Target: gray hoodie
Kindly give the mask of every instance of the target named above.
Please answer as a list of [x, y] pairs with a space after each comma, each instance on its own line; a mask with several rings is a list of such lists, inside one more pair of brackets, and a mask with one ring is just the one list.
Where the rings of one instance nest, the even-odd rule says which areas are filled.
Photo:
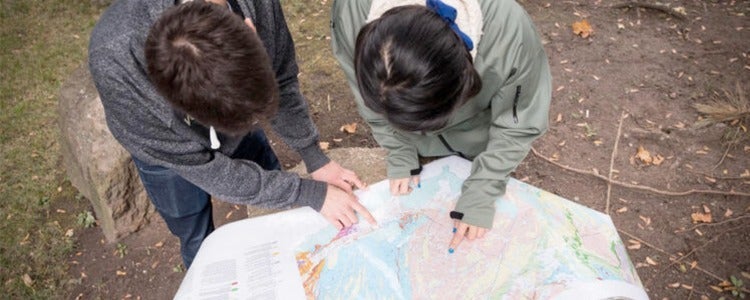
[[[307, 205], [319, 211], [324, 201], [327, 187], [325, 183], [301, 178], [295, 174], [279, 171], [267, 171], [251, 161], [230, 158], [241, 139], [219, 133], [220, 149], [212, 150], [207, 130], [196, 130], [197, 123], [187, 124], [157, 92], [148, 79], [145, 70], [144, 44], [151, 26], [166, 9], [175, 5], [175, 0], [119, 0], [107, 9], [92, 32], [89, 49], [89, 66], [104, 107], [108, 126], [113, 135], [132, 155], [149, 164], [162, 166], [174, 170], [180, 175], [218, 199], [233, 203], [256, 205], [269, 208], [287, 208]], [[300, 93], [297, 78], [298, 70], [295, 59], [294, 46], [278, 1], [266, 0], [238, 0], [243, 14], [252, 20], [269, 54], [280, 90], [279, 110], [271, 122], [273, 129], [291, 147], [299, 152], [310, 173], [331, 161], [318, 147], [318, 133], [309, 116], [306, 101]]]

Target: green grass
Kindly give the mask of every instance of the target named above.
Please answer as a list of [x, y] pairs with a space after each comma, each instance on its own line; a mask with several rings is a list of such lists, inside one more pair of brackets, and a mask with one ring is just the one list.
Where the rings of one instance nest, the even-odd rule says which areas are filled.
[[87, 204], [75, 199], [75, 192], [66, 181], [58, 144], [57, 120], [57, 95], [66, 77], [84, 62], [89, 33], [102, 9], [93, 5], [91, 1], [62, 0], [56, 1], [25, 0], [1, 0], [0, 7], [0, 196], [0, 282], [5, 298], [48, 298], [61, 295], [66, 284], [67, 257], [73, 249], [75, 236], [67, 237], [65, 233], [70, 229], [79, 230], [75, 215]]

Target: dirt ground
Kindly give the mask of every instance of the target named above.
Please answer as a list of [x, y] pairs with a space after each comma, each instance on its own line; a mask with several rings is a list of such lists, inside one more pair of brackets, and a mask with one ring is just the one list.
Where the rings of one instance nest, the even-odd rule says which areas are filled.
[[[614, 7], [627, 1], [520, 1], [535, 22], [543, 40], [552, 69], [554, 90], [549, 132], [534, 144], [534, 150], [516, 170], [514, 177], [602, 212], [609, 210], [651, 299], [703, 299], [734, 298], [729, 291], [719, 292], [721, 282], [733, 276], [750, 284], [750, 139], [746, 129], [750, 120], [701, 128], [693, 127], [700, 115], [694, 106], [747, 96], [750, 79], [750, 1], [665, 1], [669, 9]], [[179, 246], [158, 217], [149, 228], [116, 244], [105, 244], [98, 228], [86, 229], [77, 246], [78, 252], [68, 260], [71, 278], [76, 281], [67, 298], [97, 299], [95, 298], [171, 299], [185, 273], [180, 267]], [[321, 139], [332, 147], [376, 147], [370, 133], [357, 114], [349, 90], [330, 53], [328, 25], [330, 2], [324, 1], [284, 1], [287, 18], [297, 44], [303, 90], [310, 103], [311, 112], [321, 132]], [[245, 217], [243, 207], [217, 203], [215, 219], [221, 224]], [[280, 143], [275, 145], [286, 168], [295, 165], [299, 158]], [[594, 31], [587, 39], [573, 33], [571, 24], [586, 19]], [[358, 122], [355, 134], [340, 132], [341, 125]]]

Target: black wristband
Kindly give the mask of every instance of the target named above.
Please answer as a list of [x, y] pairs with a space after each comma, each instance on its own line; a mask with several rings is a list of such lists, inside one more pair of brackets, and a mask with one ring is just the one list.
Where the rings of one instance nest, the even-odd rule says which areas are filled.
[[422, 170], [422, 166], [420, 164], [419, 168], [411, 170], [410, 173], [411, 176], [415, 176], [420, 175], [420, 174]]
[[449, 213], [451, 219], [462, 220], [462, 219], [464, 215], [463, 213], [455, 211], [451, 211], [450, 214]]

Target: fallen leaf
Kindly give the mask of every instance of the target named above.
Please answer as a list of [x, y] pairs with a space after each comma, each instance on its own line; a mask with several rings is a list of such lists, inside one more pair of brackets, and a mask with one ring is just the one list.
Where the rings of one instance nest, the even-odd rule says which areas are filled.
[[723, 292], [723, 289], [717, 286], [711, 285], [708, 286], [715, 291], [720, 293]]
[[599, 140], [597, 140], [593, 142], [596, 146], [599, 146], [603, 144], [603, 141]]
[[724, 217], [728, 217], [727, 218], [732, 216], [733, 215], [733, 211], [731, 209], [727, 209], [724, 215]]
[[162, 241], [157, 242], [154, 246], [155, 248], [159, 248], [163, 246], [164, 244], [164, 242]]
[[623, 213], [628, 211], [628, 208], [627, 207], [623, 207], [615, 211], [618, 213]]
[[703, 213], [697, 212], [692, 214], [691, 215], [691, 216], [693, 223], [711, 223], [712, 221], [712, 217], [710, 213]]
[[690, 265], [691, 267], [691, 269], [695, 269], [697, 266], [698, 262], [696, 261], [692, 261]]
[[66, 237], [72, 237], [74, 234], [74, 230], [72, 229], [68, 229], [65, 234]]
[[723, 281], [722, 282], [718, 284], [718, 286], [724, 288], [728, 287], [732, 287], [734, 285], [730, 282], [725, 280]]
[[321, 142], [319, 143], [321, 150], [323, 150], [324, 151], [329, 149], [330, 143], [328, 142]]
[[639, 146], [637, 150], [636, 157], [640, 159], [643, 163], [647, 164], [647, 165], [652, 163], [653, 162], [653, 158], [651, 156], [650, 152], [641, 146]]
[[562, 121], [562, 114], [558, 114], [556, 119], [556, 123], [557, 121], [558, 123]]
[[665, 158], [661, 155], [657, 154], [653, 159], [652, 163], [657, 166], [661, 165]]
[[628, 239], [628, 243], [631, 244], [626, 247], [631, 250], [635, 250], [640, 249], [642, 245], [641, 244], [639, 241], [630, 239], [629, 241]]
[[711, 213], [711, 209], [706, 205], [704, 205], [706, 204], [702, 205], [704, 213]]
[[577, 22], [573, 23], [572, 26], [573, 33], [582, 37], [583, 38], [588, 38], [593, 32], [593, 30], [590, 24], [584, 19], [584, 20]]
[[348, 124], [346, 124], [340, 127], [340, 131], [345, 132], [351, 134], [355, 133], [358, 125], [355, 121], [354, 123]]
[[118, 270], [116, 272], [117, 277], [118, 276], [123, 276], [127, 275], [127, 272]]
[[646, 217], [639, 215], [639, 218], [644, 222], [646, 226], [650, 225], [651, 221], [652, 220], [648, 217]]
[[29, 275], [28, 274], [24, 274], [22, 277], [22, 280], [27, 287], [31, 287], [33, 285], [33, 281]]
[[657, 262], [653, 260], [649, 257], [646, 257], [646, 262], [651, 265], [657, 265]]

